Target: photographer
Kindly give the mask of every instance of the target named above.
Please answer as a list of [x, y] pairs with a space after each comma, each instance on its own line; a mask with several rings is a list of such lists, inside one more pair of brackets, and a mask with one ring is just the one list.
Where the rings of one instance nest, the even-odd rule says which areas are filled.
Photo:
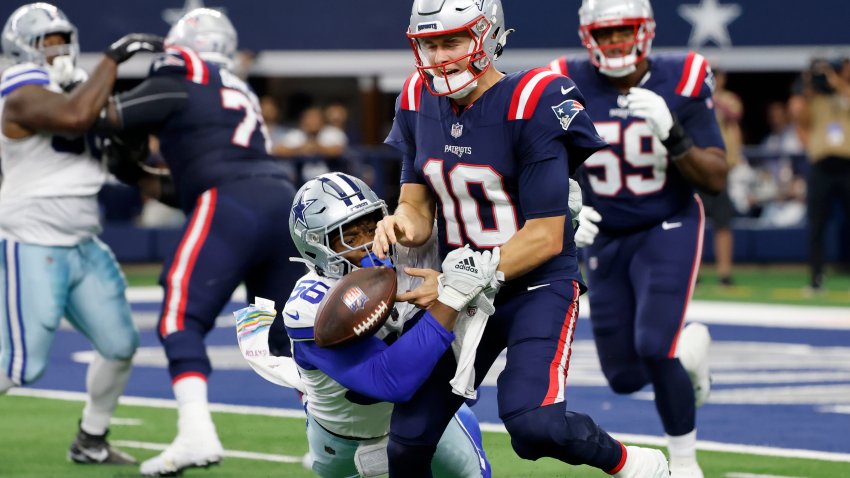
[[801, 112], [800, 123], [807, 141], [807, 150], [811, 163], [808, 181], [807, 212], [808, 217], [811, 277], [810, 287], [815, 294], [823, 290], [824, 238], [826, 228], [836, 196], [842, 199], [844, 214], [850, 213], [850, 59], [845, 58], [837, 62], [830, 62], [819, 59], [814, 60], [809, 70], [803, 73], [803, 94], [806, 100]]

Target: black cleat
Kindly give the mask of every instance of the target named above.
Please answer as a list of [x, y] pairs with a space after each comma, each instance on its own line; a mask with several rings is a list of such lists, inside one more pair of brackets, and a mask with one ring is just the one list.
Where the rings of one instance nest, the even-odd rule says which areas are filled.
[[113, 448], [106, 439], [107, 432], [102, 435], [92, 435], [87, 433], [80, 429], [75, 440], [71, 445], [68, 452], [68, 459], [76, 463], [85, 464], [115, 464], [119, 465], [136, 464], [137, 460], [130, 455], [120, 450]]

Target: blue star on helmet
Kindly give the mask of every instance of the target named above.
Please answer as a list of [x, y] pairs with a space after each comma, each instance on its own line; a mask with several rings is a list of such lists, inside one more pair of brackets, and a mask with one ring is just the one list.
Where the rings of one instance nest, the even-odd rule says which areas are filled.
[[302, 196], [299, 200], [297, 204], [293, 206], [292, 211], [295, 218], [296, 223], [300, 222], [302, 224], [306, 227], [308, 227], [304, 214], [305, 210], [317, 200], [315, 199], [308, 199], [304, 200]]

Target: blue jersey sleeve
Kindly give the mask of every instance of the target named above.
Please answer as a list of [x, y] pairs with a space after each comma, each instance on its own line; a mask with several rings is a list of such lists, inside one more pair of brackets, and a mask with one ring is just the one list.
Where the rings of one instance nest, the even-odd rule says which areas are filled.
[[590, 117], [585, 110], [586, 101], [576, 85], [571, 79], [559, 75], [547, 84], [540, 97], [532, 116], [522, 125], [519, 151], [522, 162], [527, 163], [555, 158], [565, 151], [571, 174], [593, 153], [607, 146], [606, 142], [599, 137]]
[[[676, 75], [682, 76], [676, 89], [676, 94], [684, 97], [682, 102], [676, 109], [676, 114], [683, 127], [693, 140], [695, 145], [702, 148], [711, 147], [725, 148], [714, 108], [713, 96], [715, 84], [714, 76], [707, 60], [703, 56], [690, 51], [685, 57], [676, 56], [672, 63]], [[685, 81], [692, 77], [696, 80], [692, 82]]]
[[441, 326], [427, 311], [422, 319], [390, 346], [375, 337], [334, 348], [321, 348], [312, 341], [294, 342], [296, 354], [345, 387], [361, 395], [382, 401], [397, 403], [408, 401], [430, 374], [439, 359], [446, 352], [455, 335]]

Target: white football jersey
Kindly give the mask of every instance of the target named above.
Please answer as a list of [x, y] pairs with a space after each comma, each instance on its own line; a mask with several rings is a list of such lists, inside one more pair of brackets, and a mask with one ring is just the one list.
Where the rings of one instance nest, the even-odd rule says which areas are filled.
[[[107, 174], [101, 162], [92, 156], [90, 143], [83, 137], [70, 138], [42, 131], [22, 139], [12, 139], [5, 136], [0, 128], [0, 154], [4, 179], [0, 188], [0, 233], [7, 237], [23, 242], [45, 245], [73, 245], [100, 232], [96, 195], [107, 178]], [[7, 68], [0, 79], [0, 116], [5, 105], [6, 96], [20, 86], [35, 84], [56, 92], [62, 91], [58, 85], [50, 80], [47, 70], [32, 63], [24, 63]]]
[[[298, 366], [299, 372], [304, 385], [308, 412], [322, 427], [338, 435], [361, 438], [375, 438], [388, 434], [392, 407], [392, 403], [382, 402], [370, 405], [359, 405], [346, 399], [347, 389], [319, 369], [308, 370]], [[301, 289], [296, 299], [290, 298], [283, 310], [283, 316], [287, 329], [312, 328], [322, 296], [339, 280], [322, 276], [312, 270], [299, 280], [295, 290]], [[439, 270], [438, 254], [434, 233], [432, 239], [422, 247], [413, 249], [398, 246], [396, 265], [399, 291], [413, 290], [423, 279], [411, 277], [404, 273], [404, 267], [428, 268]], [[377, 335], [381, 337], [390, 331], [400, 331], [404, 323], [421, 310], [409, 303], [396, 303], [395, 308], [398, 313], [398, 319], [388, 321]]]

